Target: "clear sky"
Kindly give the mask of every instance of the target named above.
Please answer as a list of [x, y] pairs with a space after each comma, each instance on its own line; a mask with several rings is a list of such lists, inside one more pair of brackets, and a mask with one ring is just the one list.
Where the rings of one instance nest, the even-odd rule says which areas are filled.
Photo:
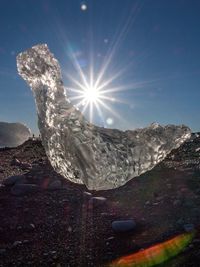
[[[137, 127], [144, 127], [153, 122], [164, 124], [185, 124], [191, 127], [193, 131], [200, 131], [200, 0], [194, 0], [88, 0], [84, 1], [74, 0], [0, 0], [0, 121], [22, 122], [31, 128], [33, 132], [37, 132], [37, 121], [34, 101], [30, 89], [17, 73], [16, 64], [16, 54], [38, 43], [47, 43], [50, 49], [61, 63], [65, 85], [71, 87], [71, 82], [66, 75], [70, 75], [76, 80], [80, 80], [80, 73], [74, 66], [75, 59], [86, 77], [92, 64], [96, 79], [106, 64], [105, 72], [101, 82], [114, 77], [115, 78], [105, 89], [116, 88], [120, 89], [111, 91], [108, 97], [114, 101], [105, 100], [111, 110], [101, 106], [102, 118], [94, 108], [93, 119], [95, 123], [109, 127], [124, 129], [133, 129]], [[113, 114], [113, 109], [118, 115]]]

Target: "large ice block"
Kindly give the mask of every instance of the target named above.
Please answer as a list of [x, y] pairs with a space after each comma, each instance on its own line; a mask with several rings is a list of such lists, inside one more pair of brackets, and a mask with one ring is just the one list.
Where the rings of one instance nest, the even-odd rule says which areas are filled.
[[180, 146], [186, 139], [190, 137], [191, 132], [189, 128], [183, 125], [180, 126], [168, 125], [164, 127], [157, 124], [153, 124], [146, 128], [142, 129], [123, 131], [112, 129], [107, 129], [90, 124], [79, 111], [70, 103], [65, 92], [62, 80], [60, 67], [58, 62], [48, 48], [47, 44], [41, 44], [33, 47], [22, 53], [17, 56], [17, 65], [19, 73], [32, 89], [34, 95], [37, 108], [38, 118], [38, 124], [43, 144], [47, 155], [52, 165], [56, 171], [71, 181], [77, 183], [84, 183], [90, 190], [103, 190], [112, 189], [121, 186], [134, 177], [151, 169], [158, 163], [163, 160], [170, 151]]

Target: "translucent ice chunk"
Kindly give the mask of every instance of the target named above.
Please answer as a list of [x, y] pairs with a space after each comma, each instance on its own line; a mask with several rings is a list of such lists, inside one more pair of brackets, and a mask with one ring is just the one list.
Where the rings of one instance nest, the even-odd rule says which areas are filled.
[[37, 45], [18, 55], [17, 62], [18, 72], [31, 87], [35, 98], [38, 116], [38, 124], [46, 153], [52, 165], [56, 171], [71, 181], [77, 183], [84, 183], [89, 189], [98, 190], [112, 189], [121, 186], [134, 177], [151, 169], [158, 163], [163, 160], [168, 153], [173, 149], [179, 147], [191, 134], [190, 128], [183, 126], [168, 125], [164, 127], [157, 124], [153, 124], [147, 128], [124, 132], [119, 130], [110, 129], [106, 129], [90, 124], [83, 116], [69, 101], [65, 92], [61, 76], [60, 65], [49, 50], [46, 44]]

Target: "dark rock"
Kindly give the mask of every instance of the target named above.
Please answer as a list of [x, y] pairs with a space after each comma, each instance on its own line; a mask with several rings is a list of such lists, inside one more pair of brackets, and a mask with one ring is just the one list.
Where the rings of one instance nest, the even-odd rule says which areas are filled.
[[0, 248], [0, 255], [2, 255], [6, 253], [6, 249], [2, 248], [1, 250]]
[[13, 166], [18, 166], [22, 163], [15, 157], [11, 160], [10, 165]]
[[17, 229], [18, 231], [23, 229], [24, 228], [20, 225], [16, 227], [18, 228]]
[[106, 239], [108, 240], [106, 241], [110, 241], [115, 239], [114, 236], [112, 236]]
[[17, 198], [19, 199], [16, 199], [14, 203], [13, 203], [16, 209], [17, 208], [22, 208], [23, 206], [23, 199], [21, 198]]
[[53, 181], [53, 182], [49, 184], [48, 189], [53, 190], [61, 189], [62, 188], [62, 184], [60, 180], [57, 180]]
[[200, 239], [195, 238], [193, 241], [193, 244], [198, 244], [199, 246], [200, 242]]
[[175, 199], [173, 202], [174, 207], [175, 206], [177, 206], [181, 205], [181, 200], [179, 199]]
[[12, 246], [15, 247], [16, 247], [22, 244], [22, 241], [15, 241]]
[[29, 170], [33, 167], [32, 166], [30, 163], [23, 162], [18, 166], [22, 169], [25, 170]]
[[36, 227], [35, 226], [32, 222], [31, 224], [26, 225], [24, 228], [24, 230], [29, 231], [27, 232], [31, 232], [34, 231]]
[[15, 184], [23, 184], [27, 182], [25, 176], [23, 175], [16, 175], [8, 177], [4, 180], [3, 179], [3, 184], [7, 186], [11, 186]]
[[93, 197], [89, 199], [89, 208], [99, 207], [103, 207], [101, 206], [105, 205], [106, 201], [106, 198], [102, 197]]
[[195, 226], [194, 228], [194, 224], [185, 224], [183, 227], [186, 232], [190, 232], [194, 230]]
[[88, 198], [92, 197], [92, 194], [89, 192], [85, 192], [87, 191], [83, 192], [84, 196], [84, 197], [88, 197]]
[[92, 199], [91, 199], [93, 203], [93, 204], [100, 205], [104, 204], [105, 203], [107, 199], [103, 197], [92, 197]]
[[136, 224], [134, 220], [120, 220], [118, 221], [113, 221], [112, 224], [112, 228], [115, 232], [119, 233], [128, 232], [134, 230], [136, 226]]
[[2, 189], [6, 186], [0, 183], [0, 189]]
[[31, 184], [15, 184], [11, 189], [11, 194], [17, 196], [22, 196], [29, 193], [34, 193], [39, 191], [39, 187], [37, 185]]
[[72, 232], [72, 227], [70, 225], [68, 228], [68, 232], [72, 233], [70, 232]]
[[177, 219], [177, 224], [179, 225], [183, 225], [184, 223], [184, 221], [181, 217], [178, 221]]
[[31, 243], [31, 241], [26, 239], [24, 241], [23, 239], [23, 244], [27, 244]]

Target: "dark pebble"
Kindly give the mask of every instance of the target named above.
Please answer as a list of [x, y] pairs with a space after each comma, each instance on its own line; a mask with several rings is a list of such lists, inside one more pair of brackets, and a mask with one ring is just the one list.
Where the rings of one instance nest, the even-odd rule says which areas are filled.
[[186, 232], [190, 232], [194, 230], [194, 225], [192, 224], [185, 224], [183, 227]]
[[17, 196], [22, 196], [30, 193], [34, 193], [39, 191], [39, 187], [37, 185], [31, 184], [18, 184], [14, 185], [11, 189], [11, 194]]
[[15, 184], [22, 184], [26, 182], [26, 179], [24, 175], [16, 175], [8, 177], [4, 180], [3, 179], [3, 184], [7, 186], [11, 186]]
[[122, 220], [118, 221], [113, 221], [112, 224], [112, 229], [115, 231], [113, 232], [119, 233], [128, 232], [134, 230], [136, 226], [136, 224], [134, 220]]

